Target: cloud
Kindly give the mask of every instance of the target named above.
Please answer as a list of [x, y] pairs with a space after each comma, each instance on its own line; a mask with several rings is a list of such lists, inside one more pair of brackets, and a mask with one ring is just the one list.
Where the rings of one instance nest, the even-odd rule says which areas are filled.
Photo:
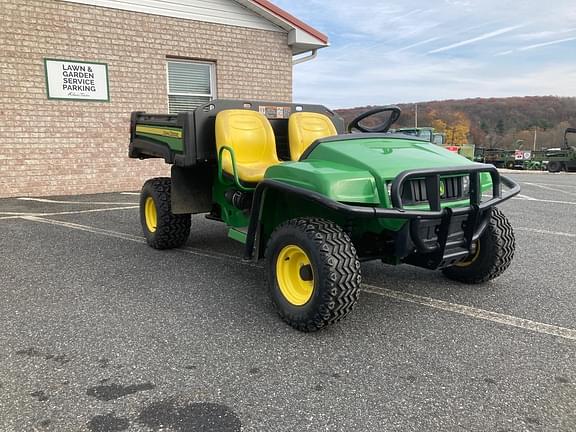
[[415, 9], [403, 14], [394, 17], [389, 19], [389, 23], [405, 20], [409, 17], [418, 14], [422, 13], [424, 11], [421, 9]]
[[567, 29], [556, 31], [539, 31], [526, 33], [516, 34], [516, 38], [521, 40], [528, 41], [542, 39], [551, 38], [556, 37], [560, 35], [576, 31], [576, 28]]
[[414, 43], [392, 51], [392, 53], [397, 53], [401, 52], [417, 47], [434, 42], [442, 38], [438, 36], [436, 37], [428, 38], [428, 39]]
[[476, 37], [458, 42], [443, 47], [428, 51], [428, 54], [432, 54], [447, 51], [455, 48], [460, 47], [471, 44], [477, 42], [489, 39], [518, 29], [525, 26], [525, 24], [521, 24], [523, 25], [519, 25], [502, 28], [491, 32], [485, 33]]
[[576, 40], [576, 37], [569, 37], [571, 38], [566, 38], [540, 43], [527, 46], [519, 48], [519, 51], [524, 51], [542, 47], [558, 44]]
[[448, 4], [453, 6], [460, 7], [468, 7], [471, 5], [471, 1], [469, 0], [445, 0]]
[[511, 54], [516, 51], [514, 50], [508, 50], [506, 51], [500, 52], [495, 54], [495, 56], [503, 56]]

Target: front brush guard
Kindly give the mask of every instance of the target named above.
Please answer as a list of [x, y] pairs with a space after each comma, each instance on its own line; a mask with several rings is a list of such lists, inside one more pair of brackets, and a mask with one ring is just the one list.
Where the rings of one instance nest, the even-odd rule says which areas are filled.
[[[514, 196], [520, 192], [520, 186], [507, 177], [500, 176], [496, 168], [492, 165], [479, 164], [468, 167], [457, 167], [439, 170], [429, 169], [404, 171], [398, 175], [392, 184], [390, 193], [392, 202], [395, 209], [404, 209], [401, 196], [404, 185], [407, 181], [424, 178], [425, 182], [427, 200], [430, 210], [423, 215], [408, 210], [410, 240], [415, 245], [417, 254], [424, 254], [428, 255], [425, 266], [431, 268], [452, 264], [472, 252], [475, 242], [483, 233], [490, 221], [492, 207]], [[468, 175], [470, 187], [469, 192], [470, 205], [466, 207], [442, 209], [441, 205], [440, 178], [447, 175]], [[452, 220], [462, 216], [467, 216], [461, 226], [464, 236], [464, 243], [459, 245], [460, 253], [453, 254], [449, 257], [446, 256], [447, 246], [450, 233]], [[420, 233], [420, 226], [432, 220], [441, 220], [436, 229], [436, 240], [431, 244], [427, 243]], [[482, 203], [482, 187], [479, 175], [484, 172], [489, 173], [492, 181], [492, 198]], [[501, 184], [509, 188], [507, 194], [503, 197]]]
[[[463, 247], [471, 253], [475, 241], [481, 236], [489, 222], [491, 208], [511, 198], [520, 192], [520, 186], [509, 178], [500, 175], [494, 165], [476, 164], [442, 169], [418, 169], [401, 172], [392, 183], [390, 193], [393, 208], [388, 208], [348, 205], [330, 199], [319, 193], [272, 179], [264, 179], [257, 187], [254, 193], [250, 222], [247, 235], [245, 259], [259, 258], [259, 243], [263, 202], [266, 190], [272, 189], [289, 194], [293, 194], [353, 218], [382, 218], [405, 219], [409, 221], [409, 234], [418, 254], [429, 254], [428, 267], [438, 267], [442, 263], [448, 239], [451, 221], [454, 217], [468, 215], [463, 225], [465, 243]], [[466, 207], [441, 208], [440, 178], [447, 175], [468, 175], [470, 182], [470, 205]], [[415, 210], [405, 209], [401, 196], [404, 184], [412, 179], [425, 179], [427, 198], [430, 210]], [[432, 245], [426, 243], [419, 233], [419, 228], [422, 223], [439, 220], [436, 242]], [[484, 172], [489, 173], [492, 180], [492, 198], [483, 202], [480, 174]], [[505, 195], [502, 194], [502, 184], [509, 189]]]

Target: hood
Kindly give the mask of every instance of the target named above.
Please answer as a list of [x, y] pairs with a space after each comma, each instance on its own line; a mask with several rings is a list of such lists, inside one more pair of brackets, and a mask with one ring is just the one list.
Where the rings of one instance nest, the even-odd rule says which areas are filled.
[[321, 160], [369, 171], [375, 176], [387, 180], [395, 178], [401, 172], [409, 169], [420, 168], [446, 168], [474, 164], [471, 161], [442, 147], [426, 141], [408, 139], [404, 136], [400, 138], [395, 136], [365, 137], [360, 134], [346, 137], [336, 137], [329, 140], [317, 142], [314, 148], [309, 151], [306, 160], [308, 161]]
[[[407, 139], [405, 135], [400, 136], [364, 134], [355, 134], [318, 140], [305, 152], [301, 160], [297, 162], [285, 162], [268, 168], [265, 177], [285, 182], [300, 187], [318, 192], [336, 201], [355, 203], [390, 205], [384, 185], [395, 178], [401, 172], [412, 169], [438, 169], [475, 164], [467, 159], [429, 142], [416, 139]], [[489, 175], [488, 180], [484, 179], [483, 184], [488, 181], [485, 187], [489, 187]]]

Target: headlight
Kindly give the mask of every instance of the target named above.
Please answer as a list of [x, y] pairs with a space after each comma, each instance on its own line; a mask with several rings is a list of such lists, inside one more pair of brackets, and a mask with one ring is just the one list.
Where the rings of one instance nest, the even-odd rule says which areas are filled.
[[469, 176], [466, 176], [462, 177], [462, 192], [463, 196], [468, 196], [470, 192], [470, 178]]

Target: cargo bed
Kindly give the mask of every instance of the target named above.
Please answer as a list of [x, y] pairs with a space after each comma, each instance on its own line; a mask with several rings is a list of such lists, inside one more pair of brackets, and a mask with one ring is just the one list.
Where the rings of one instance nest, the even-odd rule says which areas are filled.
[[289, 160], [288, 135], [288, 118], [292, 112], [315, 112], [325, 114], [331, 119], [339, 133], [344, 133], [344, 121], [335, 113], [320, 105], [311, 105], [271, 102], [236, 100], [215, 100], [198, 107], [192, 111], [176, 114], [150, 114], [143, 112], [133, 112], [131, 116], [131, 134], [129, 150], [129, 157], [141, 159], [152, 158], [163, 158], [167, 163], [182, 167], [190, 167], [200, 164], [216, 162], [217, 158], [215, 143], [215, 129], [214, 125], [216, 116], [220, 111], [231, 109], [245, 109], [261, 112], [269, 119], [275, 134], [278, 157], [282, 160]]

